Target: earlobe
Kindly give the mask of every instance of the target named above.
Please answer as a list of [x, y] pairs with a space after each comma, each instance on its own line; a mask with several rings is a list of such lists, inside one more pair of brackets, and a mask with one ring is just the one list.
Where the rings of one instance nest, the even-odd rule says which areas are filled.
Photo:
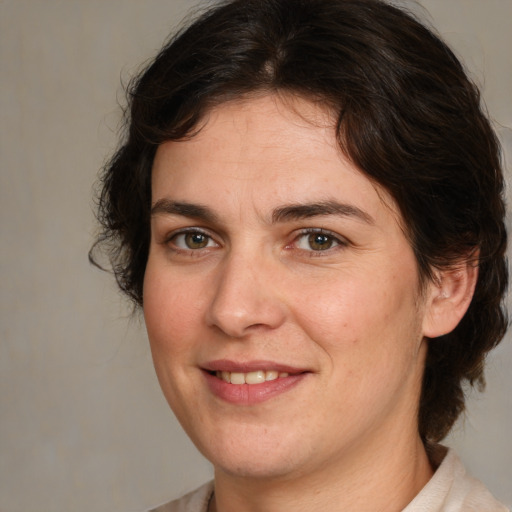
[[438, 337], [453, 331], [463, 317], [470, 305], [474, 292], [478, 276], [478, 263], [473, 258], [462, 262], [448, 269], [437, 272], [435, 281], [430, 281], [423, 327], [423, 336], [430, 338]]

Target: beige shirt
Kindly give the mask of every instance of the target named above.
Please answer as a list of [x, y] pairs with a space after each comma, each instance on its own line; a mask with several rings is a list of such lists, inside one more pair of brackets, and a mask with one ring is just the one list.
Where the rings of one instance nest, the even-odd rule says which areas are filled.
[[[461, 462], [455, 453], [449, 450], [431, 479], [421, 491], [402, 512], [510, 512], [510, 510], [494, 498], [482, 483], [467, 474]], [[195, 491], [186, 495], [179, 499], [150, 510], [149, 512], [207, 512], [208, 504], [213, 492], [213, 482], [209, 482]]]

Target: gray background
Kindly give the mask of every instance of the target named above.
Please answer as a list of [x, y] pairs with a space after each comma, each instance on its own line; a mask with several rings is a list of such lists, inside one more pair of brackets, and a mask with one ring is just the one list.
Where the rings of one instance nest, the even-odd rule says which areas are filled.
[[[0, 403], [0, 510], [4, 512], [59, 511], [139, 511], [186, 491], [210, 478], [211, 471], [179, 428], [160, 393], [153, 371], [141, 319], [129, 317], [129, 308], [120, 299], [110, 277], [88, 266], [87, 253], [94, 231], [91, 192], [96, 173], [114, 147], [120, 118], [117, 103], [123, 99], [121, 81], [126, 81], [155, 51], [195, 1], [161, 0], [0, 0], [0, 176], [1, 276]], [[485, 99], [508, 154], [508, 173], [512, 156], [512, 87], [511, 38], [512, 0], [422, 0], [423, 7], [409, 3], [453, 45], [483, 89]], [[460, 423], [448, 442], [458, 450], [468, 467], [508, 504], [512, 506], [512, 347], [507, 339], [489, 361], [488, 390], [484, 396], [472, 395], [466, 420]]]

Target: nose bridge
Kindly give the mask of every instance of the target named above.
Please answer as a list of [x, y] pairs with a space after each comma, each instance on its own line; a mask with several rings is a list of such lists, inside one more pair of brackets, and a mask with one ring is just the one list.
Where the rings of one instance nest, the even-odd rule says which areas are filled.
[[223, 263], [214, 283], [215, 289], [208, 311], [208, 322], [217, 327], [231, 337], [242, 337], [256, 328], [265, 328], [272, 329], [278, 327], [284, 320], [285, 309], [283, 303], [275, 289], [274, 285], [277, 269], [275, 263], [271, 261], [271, 256], [263, 254], [261, 250], [248, 255], [246, 251], [238, 251], [232, 250]]

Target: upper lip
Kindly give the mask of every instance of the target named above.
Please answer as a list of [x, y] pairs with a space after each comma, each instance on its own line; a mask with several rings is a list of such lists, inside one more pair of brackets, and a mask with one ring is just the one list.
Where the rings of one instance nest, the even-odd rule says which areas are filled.
[[213, 360], [201, 365], [202, 369], [210, 372], [223, 371], [243, 373], [247, 373], [257, 371], [272, 371], [285, 372], [291, 374], [297, 374], [306, 372], [306, 369], [292, 366], [272, 361], [263, 360], [241, 361], [235, 361], [227, 359], [220, 359], [218, 360]]

